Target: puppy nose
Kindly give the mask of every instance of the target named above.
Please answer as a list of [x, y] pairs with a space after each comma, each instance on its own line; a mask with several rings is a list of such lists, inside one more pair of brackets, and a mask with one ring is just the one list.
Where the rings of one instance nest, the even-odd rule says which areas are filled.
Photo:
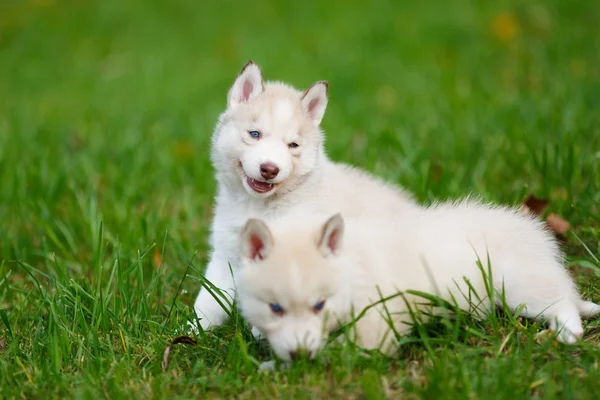
[[278, 174], [280, 170], [274, 163], [271, 162], [261, 163], [260, 168], [261, 174], [263, 178], [267, 179], [267, 180], [275, 178]]

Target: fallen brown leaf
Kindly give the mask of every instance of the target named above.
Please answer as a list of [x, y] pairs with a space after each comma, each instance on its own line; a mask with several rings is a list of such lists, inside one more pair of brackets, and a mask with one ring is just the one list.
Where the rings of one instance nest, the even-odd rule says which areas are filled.
[[536, 198], [534, 194], [532, 193], [524, 200], [524, 204], [522, 206], [521, 211], [525, 213], [529, 212], [536, 216], [540, 217], [549, 205], [549, 201], [545, 199]]
[[[546, 218], [546, 224], [555, 235], [558, 241], [562, 243], [566, 242], [565, 233], [570, 230], [570, 223], [554, 213], [549, 213]], [[541, 217], [541, 216], [549, 205], [549, 201], [545, 199], [536, 198], [534, 194], [530, 194], [525, 200], [521, 208], [521, 212], [528, 214], [532, 214], [537, 217]]]
[[170, 363], [171, 350], [173, 345], [182, 343], [195, 346], [197, 345], [197, 341], [189, 336], [183, 335], [177, 337], [173, 339], [169, 345], [165, 350], [163, 356], [163, 363], [162, 361], [163, 372], [166, 371]]
[[553, 213], [551, 213], [547, 216], [546, 221], [549, 227], [557, 234], [561, 234], [561, 235], [565, 234], [569, 229], [570, 231], [570, 226], [569, 222], [565, 220], [561, 217]]

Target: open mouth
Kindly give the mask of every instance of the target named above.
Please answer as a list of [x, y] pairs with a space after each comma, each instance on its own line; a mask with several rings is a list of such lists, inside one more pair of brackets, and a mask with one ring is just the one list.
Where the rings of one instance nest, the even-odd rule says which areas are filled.
[[274, 188], [275, 184], [265, 182], [254, 179], [247, 176], [243, 170], [243, 166], [241, 161], [239, 161], [239, 166], [243, 173], [246, 179], [246, 183], [256, 192], [261, 194], [270, 192]]
[[262, 182], [249, 177], [246, 177], [246, 181], [247, 183], [255, 192], [260, 193], [266, 193], [270, 191], [274, 188], [274, 184], [271, 184], [266, 182]]

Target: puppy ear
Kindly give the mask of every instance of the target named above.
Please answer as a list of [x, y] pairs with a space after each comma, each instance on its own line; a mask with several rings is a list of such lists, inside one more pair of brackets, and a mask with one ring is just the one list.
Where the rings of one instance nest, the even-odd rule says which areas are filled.
[[344, 231], [344, 222], [341, 214], [338, 213], [327, 220], [321, 229], [320, 234], [320, 238], [318, 242], [318, 247], [323, 256], [327, 257], [333, 254], [337, 254], [341, 247]]
[[323, 117], [328, 103], [328, 81], [319, 81], [315, 83], [304, 92], [301, 98], [301, 102], [304, 109], [307, 113], [312, 121], [317, 127], [321, 122]]
[[261, 71], [257, 64], [250, 60], [243, 68], [236, 79], [228, 94], [228, 107], [234, 107], [242, 103], [248, 102], [264, 91], [264, 83]]
[[256, 219], [249, 219], [244, 228], [241, 235], [241, 240], [242, 256], [252, 261], [259, 261], [265, 259], [268, 255], [272, 247], [273, 241], [271, 233], [268, 227], [263, 221]]

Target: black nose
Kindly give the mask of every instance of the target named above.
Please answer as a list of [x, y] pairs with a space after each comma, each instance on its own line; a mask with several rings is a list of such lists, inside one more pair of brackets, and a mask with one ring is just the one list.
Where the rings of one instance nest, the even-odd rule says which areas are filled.
[[297, 351], [291, 351], [289, 352], [290, 356], [293, 361], [298, 360], [304, 358], [310, 359], [312, 352], [307, 350], [301, 349]]
[[271, 162], [261, 163], [260, 168], [262, 177], [268, 180], [273, 179], [277, 176], [280, 170], [274, 163]]

